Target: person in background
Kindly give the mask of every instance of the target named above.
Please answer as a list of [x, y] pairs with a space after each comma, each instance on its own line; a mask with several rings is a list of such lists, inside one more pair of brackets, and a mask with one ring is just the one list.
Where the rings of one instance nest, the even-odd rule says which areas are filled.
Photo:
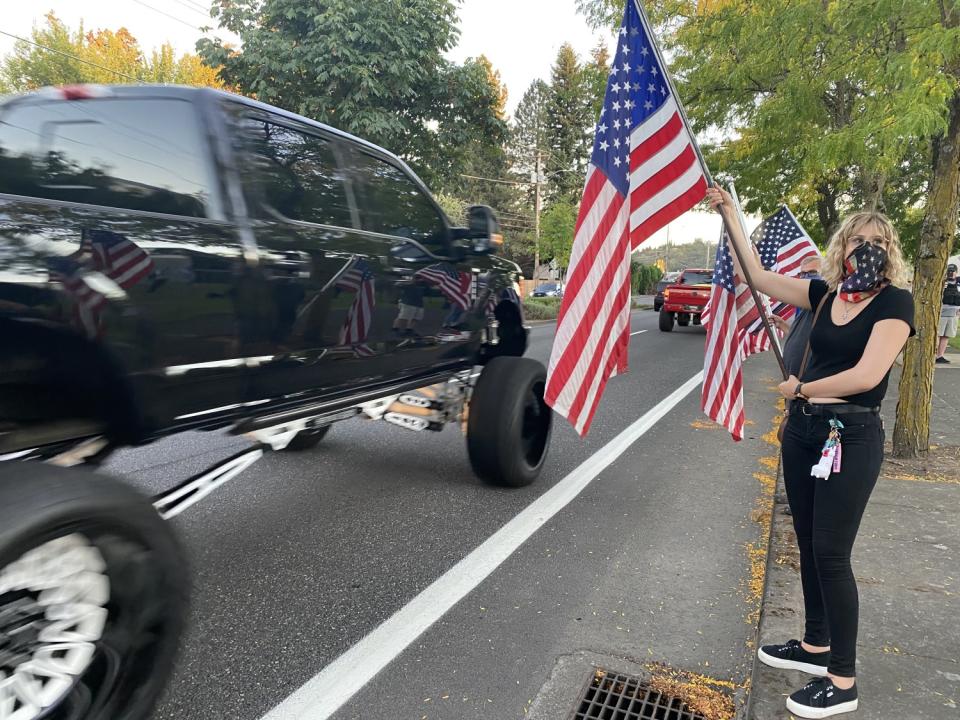
[[940, 364], [948, 364], [952, 362], [944, 356], [950, 339], [957, 335], [958, 325], [958, 315], [960, 315], [960, 285], [958, 285], [957, 266], [952, 264], [947, 267], [947, 278], [944, 286], [941, 311], [938, 328], [939, 343], [937, 349], [935, 363]]
[[[783, 343], [783, 354], [786, 367], [789, 375], [799, 375], [800, 367], [810, 333], [813, 317], [813, 313], [799, 306], [791, 324], [776, 315], [772, 318], [776, 325], [786, 336]], [[807, 280], [821, 279], [820, 273], [822, 258], [818, 255], [812, 255], [802, 261], [798, 278]]]
[[[777, 327], [785, 336], [782, 349], [785, 365], [789, 374], [795, 376], [799, 376], [803, 357], [809, 338], [814, 314], [802, 307], [798, 307], [791, 323], [774, 314], [771, 319]], [[820, 273], [823, 258], [819, 255], [812, 255], [802, 260], [798, 278], [808, 280], [822, 280]], [[792, 511], [788, 504], [783, 511], [785, 515], [792, 516]], [[788, 413], [793, 400], [787, 399], [785, 408]]]

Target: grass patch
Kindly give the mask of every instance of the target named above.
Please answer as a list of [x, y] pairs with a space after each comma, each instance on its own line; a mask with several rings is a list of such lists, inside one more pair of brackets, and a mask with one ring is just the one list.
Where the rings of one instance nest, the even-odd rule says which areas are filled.
[[956, 350], [960, 351], [960, 333], [954, 337], [949, 339], [948, 346]]

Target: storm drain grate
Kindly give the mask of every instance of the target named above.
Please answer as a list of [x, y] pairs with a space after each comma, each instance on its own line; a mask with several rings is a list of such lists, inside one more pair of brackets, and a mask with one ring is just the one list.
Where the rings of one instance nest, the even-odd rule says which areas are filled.
[[706, 720], [705, 716], [690, 710], [681, 698], [660, 693], [637, 677], [597, 669], [579, 699], [570, 720]]

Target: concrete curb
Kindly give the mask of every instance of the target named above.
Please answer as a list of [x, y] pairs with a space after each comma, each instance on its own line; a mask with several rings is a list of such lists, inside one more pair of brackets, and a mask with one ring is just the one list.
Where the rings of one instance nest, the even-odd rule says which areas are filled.
[[[799, 577], [799, 556], [793, 534], [792, 519], [783, 511], [787, 508], [781, 466], [778, 462], [776, 491], [772, 514], [761, 614], [756, 633], [755, 646], [801, 636], [802, 595]], [[754, 654], [748, 699], [740, 720], [786, 720], [794, 717], [785, 707], [785, 697], [810, 679], [804, 673], [778, 670], [764, 666]]]

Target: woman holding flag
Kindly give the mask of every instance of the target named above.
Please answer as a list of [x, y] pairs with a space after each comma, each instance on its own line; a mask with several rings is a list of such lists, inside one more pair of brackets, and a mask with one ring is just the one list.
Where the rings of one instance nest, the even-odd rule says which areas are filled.
[[803, 718], [824, 718], [858, 709], [855, 662], [859, 607], [857, 587], [851, 566], [851, 552], [865, 507], [880, 472], [885, 437], [879, 410], [887, 389], [890, 368], [909, 337], [913, 335], [914, 302], [909, 292], [895, 286], [904, 276], [905, 266], [896, 230], [883, 214], [863, 211], [847, 217], [828, 243], [821, 281], [792, 278], [765, 270], [757, 260], [741, 230], [734, 201], [726, 191], [716, 187], [708, 189], [707, 201], [720, 212], [739, 252], [732, 253], [737, 274], [745, 276], [736, 256], [747, 265], [748, 275], [757, 290], [785, 302], [815, 312], [809, 344], [809, 357], [802, 379], [792, 375], [778, 387], [785, 398], [792, 400], [782, 443], [784, 479], [799, 546], [806, 621], [804, 639], [759, 648], [759, 660], [772, 667], [799, 670], [819, 676], [787, 699], [788, 710]]

